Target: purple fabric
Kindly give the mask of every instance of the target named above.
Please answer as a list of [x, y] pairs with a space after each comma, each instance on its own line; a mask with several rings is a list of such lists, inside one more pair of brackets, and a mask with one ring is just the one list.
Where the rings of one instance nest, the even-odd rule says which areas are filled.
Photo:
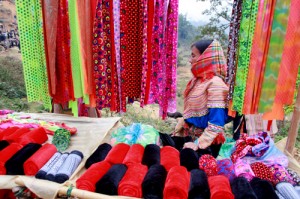
[[235, 163], [234, 167], [235, 173], [237, 177], [245, 177], [249, 182], [251, 181], [253, 177], [255, 177], [254, 173], [251, 168], [249, 164], [248, 163], [243, 161], [244, 160], [239, 160]]
[[229, 159], [225, 159], [221, 160], [218, 160], [217, 163], [218, 171], [218, 175], [222, 175], [226, 176], [229, 180], [233, 180], [236, 176], [235, 175], [234, 166], [233, 162]]

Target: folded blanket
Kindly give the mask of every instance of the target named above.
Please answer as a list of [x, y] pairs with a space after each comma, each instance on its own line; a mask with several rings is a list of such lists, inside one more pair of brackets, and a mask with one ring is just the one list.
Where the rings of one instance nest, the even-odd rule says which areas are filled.
[[158, 145], [154, 144], [150, 144], [145, 147], [145, 148], [143, 156], [142, 163], [143, 164], [148, 166], [148, 168], [156, 164], [160, 164], [160, 147]]
[[168, 172], [172, 167], [179, 166], [180, 166], [180, 162], [179, 151], [173, 147], [169, 146], [165, 146], [160, 150], [161, 156], [161, 165], [163, 165], [166, 169]]
[[272, 185], [269, 181], [265, 180], [255, 177], [250, 181], [250, 184], [257, 197], [257, 199], [278, 199], [278, 196], [276, 194], [274, 189]]
[[0, 152], [0, 175], [5, 175], [6, 173], [5, 163], [16, 153], [21, 149], [22, 149], [23, 146], [17, 143], [13, 143], [11, 144], [7, 147], [1, 151]]
[[68, 180], [77, 168], [83, 158], [83, 156], [82, 152], [75, 150], [71, 152], [62, 165], [57, 172], [56, 176], [55, 174], [55, 179], [54, 181], [58, 183], [62, 183]]
[[50, 180], [48, 181], [53, 181], [55, 180], [55, 176], [60, 168], [62, 166], [66, 159], [69, 155], [69, 153], [64, 153], [60, 155], [58, 159], [55, 163], [47, 173], [45, 177], [45, 179]]
[[116, 164], [112, 166], [108, 171], [96, 184], [96, 192], [99, 193], [110, 195], [118, 195], [118, 187], [121, 180], [125, 174], [127, 170], [127, 166], [124, 164]]
[[167, 172], [165, 168], [161, 165], [154, 165], [150, 167], [142, 183], [142, 185], [143, 197], [146, 199], [159, 199], [163, 198], [163, 193], [165, 182], [167, 176]]
[[23, 165], [26, 160], [30, 158], [33, 154], [41, 148], [41, 145], [39, 144], [33, 143], [29, 143], [17, 152], [5, 163], [5, 167], [8, 175], [24, 175], [24, 169]]
[[116, 164], [121, 164], [123, 161], [130, 148], [130, 145], [122, 143], [118, 143], [120, 144], [115, 145], [108, 153], [105, 159], [105, 161], [109, 162], [111, 165]]
[[215, 158], [212, 156], [207, 154], [202, 156], [201, 156], [199, 160], [199, 168], [203, 170], [204, 170], [208, 177], [209, 176], [213, 176], [218, 175], [217, 172], [217, 162]]
[[60, 152], [56, 152], [47, 162], [37, 173], [35, 176], [36, 178], [41, 179], [46, 179], [46, 175], [47, 173], [53, 166], [58, 160], [60, 158], [61, 154]]
[[180, 151], [182, 150], [184, 143], [189, 142], [193, 142], [193, 140], [191, 136], [182, 137], [178, 136], [173, 136], [170, 138], [172, 138], [175, 144], [175, 148]]
[[257, 197], [250, 184], [246, 178], [242, 177], [238, 177], [234, 179], [233, 179], [231, 183], [231, 188], [233, 193], [235, 197], [235, 199], [257, 199]]
[[177, 199], [175, 198], [182, 199], [186, 199], [188, 198], [188, 194], [190, 182], [190, 175], [186, 168], [182, 166], [178, 166], [171, 168], [170, 171], [169, 170], [166, 180], [164, 191], [163, 193], [164, 199]]
[[260, 178], [261, 179], [267, 180], [271, 182], [272, 182], [273, 176], [272, 178], [272, 173], [269, 167], [263, 163], [261, 162], [255, 162], [250, 165], [256, 177]]
[[9, 142], [5, 140], [1, 140], [0, 143], [0, 151], [6, 148], [9, 144]]
[[22, 128], [18, 129], [13, 133], [8, 136], [6, 136], [5, 140], [6, 140], [11, 143], [13, 142], [17, 142], [19, 138], [26, 135], [26, 133], [27, 133], [31, 130], [28, 128]]
[[234, 165], [232, 161], [230, 160], [232, 159], [225, 159], [221, 160], [218, 160], [217, 163], [217, 174], [219, 175], [223, 175], [227, 177], [230, 181], [234, 179], [235, 178]]
[[103, 161], [106, 157], [109, 152], [112, 148], [112, 146], [110, 144], [104, 143], [100, 145], [87, 160], [85, 164], [85, 168], [87, 168], [88, 169], [92, 164]]
[[142, 161], [143, 156], [144, 152], [144, 147], [142, 145], [138, 144], [133, 144], [130, 148], [123, 161], [123, 164], [126, 164], [128, 166], [131, 164], [135, 164], [143, 162]]
[[234, 195], [232, 193], [229, 181], [225, 176], [221, 175], [216, 175], [218, 176], [212, 176], [208, 177], [208, 181], [210, 189], [211, 197], [211, 199], [234, 199]]
[[203, 170], [197, 169], [193, 169], [190, 173], [190, 185], [188, 197], [190, 199], [210, 199], [210, 192], [207, 175], [206, 174]]
[[287, 182], [281, 182], [276, 185], [276, 188], [282, 196], [286, 199], [300, 199], [300, 197], [297, 192], [295, 188], [294, 189], [293, 185]]
[[96, 188], [96, 184], [107, 172], [111, 167], [111, 166], [108, 162], [104, 161], [100, 161], [102, 162], [95, 163], [88, 168], [85, 172], [76, 182], [76, 186], [78, 189], [85, 190], [93, 192], [95, 192]]
[[0, 133], [0, 140], [3, 140], [12, 134], [20, 128], [18, 127], [10, 127], [6, 129], [1, 132]]
[[128, 196], [133, 197], [142, 198], [142, 183], [145, 176], [148, 170], [147, 166], [140, 164], [130, 164], [124, 176], [120, 182], [118, 189], [118, 194], [124, 196]]
[[199, 168], [198, 158], [199, 160], [199, 158], [197, 154], [194, 150], [189, 148], [185, 148], [180, 151], [180, 165], [186, 167], [188, 171]]
[[42, 144], [48, 140], [48, 138], [45, 129], [43, 127], [39, 127], [39, 128], [32, 130], [29, 132], [25, 134], [25, 136], [20, 137], [17, 142], [23, 145], [25, 145], [29, 143], [33, 143]]
[[24, 169], [25, 175], [33, 176], [34, 175], [44, 166], [47, 162], [57, 151], [56, 147], [52, 144], [45, 144], [34, 154], [24, 163]]

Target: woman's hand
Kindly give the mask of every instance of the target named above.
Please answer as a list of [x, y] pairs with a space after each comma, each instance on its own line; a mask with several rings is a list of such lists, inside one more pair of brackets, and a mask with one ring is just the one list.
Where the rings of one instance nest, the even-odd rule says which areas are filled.
[[184, 148], [189, 148], [194, 150], [194, 151], [198, 150], [198, 146], [193, 142], [186, 142], [183, 147]]

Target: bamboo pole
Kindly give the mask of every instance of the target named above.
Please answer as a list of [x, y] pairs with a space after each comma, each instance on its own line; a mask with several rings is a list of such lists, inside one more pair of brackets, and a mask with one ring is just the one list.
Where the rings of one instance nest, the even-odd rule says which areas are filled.
[[300, 119], [300, 85], [298, 88], [297, 98], [296, 100], [293, 114], [290, 127], [289, 129], [287, 141], [285, 149], [291, 154], [293, 155], [296, 140], [298, 132]]

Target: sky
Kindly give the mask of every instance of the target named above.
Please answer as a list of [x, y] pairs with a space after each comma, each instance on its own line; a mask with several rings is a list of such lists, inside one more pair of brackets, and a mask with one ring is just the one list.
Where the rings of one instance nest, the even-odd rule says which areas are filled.
[[201, 2], [203, 1], [189, 0], [179, 0], [179, 13], [183, 14], [187, 14], [187, 19], [190, 21], [203, 21], [208, 22], [208, 17], [202, 14], [203, 11], [210, 8], [210, 4], [209, 1]]

